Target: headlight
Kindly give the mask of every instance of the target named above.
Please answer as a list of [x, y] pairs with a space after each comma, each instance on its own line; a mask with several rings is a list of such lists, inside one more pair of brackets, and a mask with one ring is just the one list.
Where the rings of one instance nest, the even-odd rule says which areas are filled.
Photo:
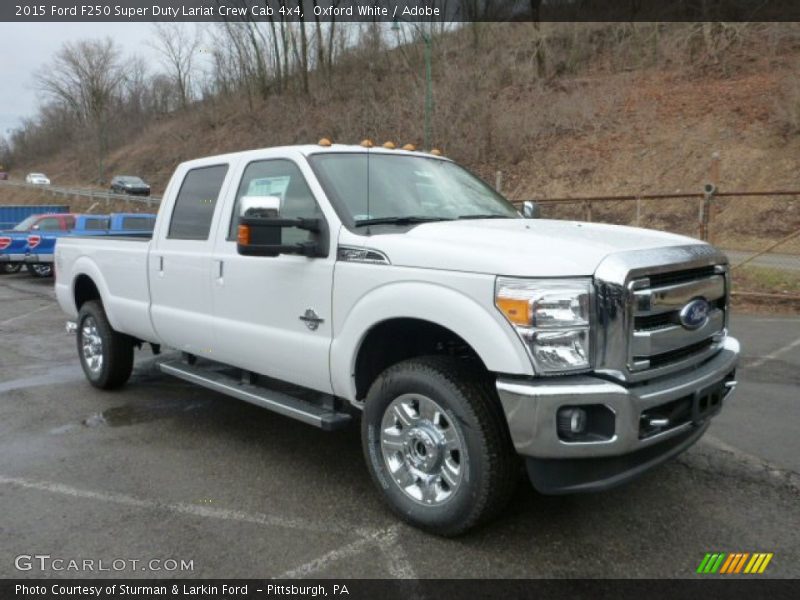
[[500, 277], [496, 281], [495, 304], [513, 326], [525, 344], [537, 372], [547, 374], [590, 370], [590, 365], [591, 279], [557, 279], [543, 280]]

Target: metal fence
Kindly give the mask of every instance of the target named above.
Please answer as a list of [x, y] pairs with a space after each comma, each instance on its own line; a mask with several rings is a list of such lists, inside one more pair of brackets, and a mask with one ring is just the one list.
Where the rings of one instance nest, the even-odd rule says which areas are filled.
[[626, 195], [571, 198], [544, 198], [535, 200], [539, 205], [542, 218], [568, 219], [645, 227], [689, 236], [705, 240], [724, 250], [731, 261], [734, 295], [757, 299], [784, 301], [800, 301], [800, 191], [793, 190], [733, 192], [722, 192], [707, 184], [704, 190], [695, 193]]
[[113, 193], [109, 191], [87, 188], [74, 188], [61, 186], [30, 184], [21, 182], [5, 181], [0, 181], [0, 187], [12, 187], [20, 189], [30, 189], [52, 197], [70, 198], [77, 200], [87, 200], [91, 202], [101, 202], [107, 205], [112, 201], [123, 202], [127, 204], [142, 204], [148, 207], [157, 207], [160, 202], [161, 198], [157, 196], [141, 196]]

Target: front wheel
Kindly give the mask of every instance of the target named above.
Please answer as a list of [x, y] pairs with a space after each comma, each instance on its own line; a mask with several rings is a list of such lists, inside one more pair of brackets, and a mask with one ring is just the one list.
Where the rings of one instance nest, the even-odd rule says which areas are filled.
[[439, 535], [455, 536], [494, 516], [504, 508], [518, 480], [518, 464], [499, 402], [487, 382], [476, 376], [459, 361], [448, 357], [425, 357], [401, 362], [387, 369], [372, 386], [368, 394], [362, 417], [362, 441], [367, 465], [374, 482], [393, 511], [412, 525]]
[[11, 274], [16, 273], [20, 271], [22, 265], [18, 263], [3, 263], [0, 267], [0, 274]]
[[77, 348], [83, 370], [90, 383], [99, 389], [113, 389], [121, 386], [129, 379], [133, 365], [133, 342], [130, 337], [115, 331], [110, 324], [101, 303], [97, 301], [88, 301], [81, 306], [78, 317], [77, 330]]
[[35, 263], [26, 265], [26, 267], [30, 275], [34, 277], [40, 278], [44, 278], [51, 277], [53, 273], [52, 265], [47, 263]]

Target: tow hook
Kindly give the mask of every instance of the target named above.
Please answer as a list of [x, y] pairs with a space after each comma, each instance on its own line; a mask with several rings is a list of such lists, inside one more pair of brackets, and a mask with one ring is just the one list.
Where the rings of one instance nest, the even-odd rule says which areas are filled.
[[67, 321], [65, 325], [65, 329], [67, 334], [75, 334], [77, 331], [77, 323], [74, 321]]

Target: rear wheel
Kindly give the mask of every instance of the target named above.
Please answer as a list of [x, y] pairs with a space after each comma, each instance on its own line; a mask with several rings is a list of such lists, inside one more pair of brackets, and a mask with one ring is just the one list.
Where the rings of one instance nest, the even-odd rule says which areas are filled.
[[0, 266], [0, 274], [11, 274], [19, 272], [21, 268], [21, 264], [17, 263], [5, 263]]
[[77, 326], [77, 347], [81, 365], [87, 378], [92, 385], [101, 389], [113, 389], [121, 386], [129, 379], [133, 364], [133, 342], [130, 337], [113, 330], [99, 301], [88, 301], [82, 305], [79, 313]]
[[497, 514], [507, 503], [518, 479], [518, 463], [499, 403], [486, 381], [475, 375], [458, 360], [447, 357], [425, 357], [404, 361], [386, 370], [370, 388], [362, 417], [362, 441], [366, 461], [373, 480], [394, 512], [414, 526], [440, 535], [455, 536]]
[[53, 272], [52, 264], [46, 263], [34, 263], [26, 265], [28, 272], [33, 276], [39, 278], [46, 278], [52, 276]]

